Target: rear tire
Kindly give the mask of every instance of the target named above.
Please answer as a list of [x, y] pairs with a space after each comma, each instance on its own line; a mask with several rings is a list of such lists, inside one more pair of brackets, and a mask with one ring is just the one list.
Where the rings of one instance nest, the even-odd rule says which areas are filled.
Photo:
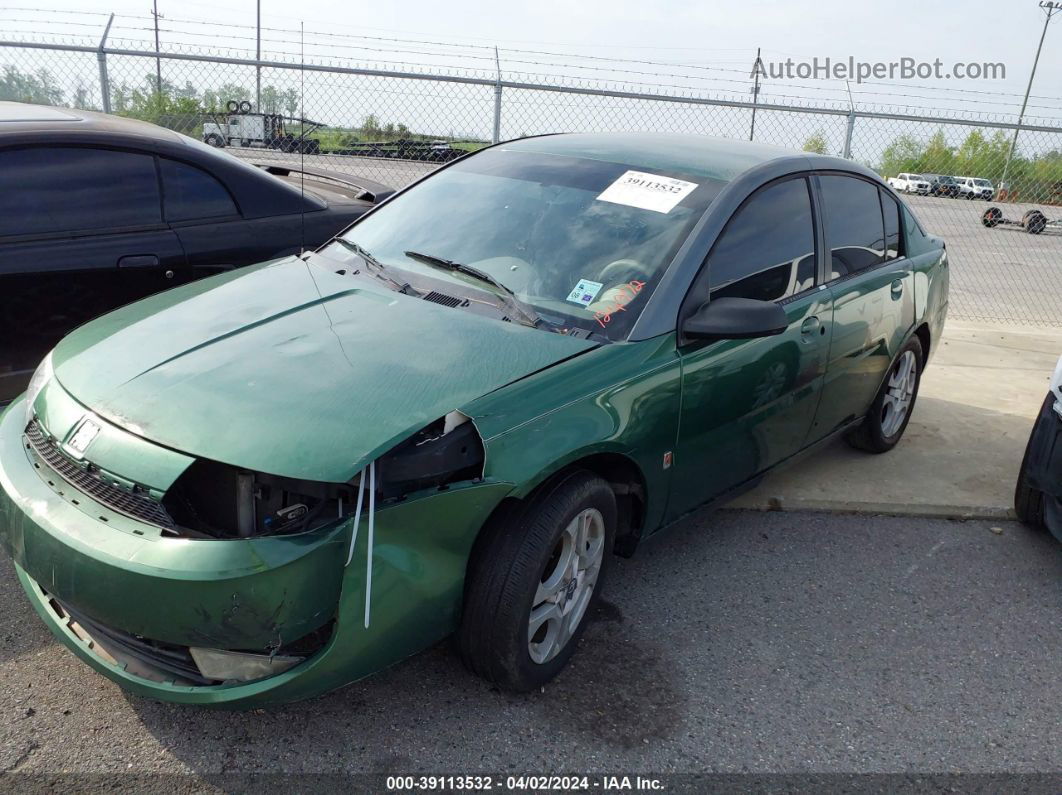
[[878, 454], [888, 452], [900, 441], [908, 424], [916, 402], [924, 358], [922, 347], [917, 337], [912, 337], [900, 350], [862, 424], [848, 433], [845, 440], [855, 448]]
[[557, 675], [574, 652], [598, 598], [612, 552], [617, 516], [615, 495], [605, 481], [588, 471], [576, 471], [547, 487], [522, 510], [505, 513], [485, 529], [470, 562], [463, 614], [458, 636], [461, 658], [472, 672], [506, 690], [522, 693], [540, 687]]
[[[1025, 449], [1015, 489], [1014, 500], [1015, 513], [1020, 521], [1029, 526], [1045, 530], [1045, 501], [1043, 492], [1029, 485], [1026, 478], [1026, 471], [1035, 435], [1035, 425], [1034, 430], [1031, 434]], [[1053, 395], [1046, 399], [1053, 402]]]
[[1002, 213], [1000, 209], [996, 207], [990, 207], [982, 214], [982, 222], [985, 227], [992, 228], [997, 226], [1002, 218]]

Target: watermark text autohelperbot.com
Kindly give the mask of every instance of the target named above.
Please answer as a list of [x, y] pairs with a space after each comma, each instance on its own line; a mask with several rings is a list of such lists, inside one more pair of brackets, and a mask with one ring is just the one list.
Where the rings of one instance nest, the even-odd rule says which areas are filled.
[[1006, 80], [1006, 65], [999, 62], [956, 62], [949, 65], [938, 58], [932, 61], [921, 61], [915, 58], [903, 57], [893, 61], [872, 62], [857, 60], [853, 55], [845, 59], [822, 58], [816, 57], [809, 60], [796, 60], [792, 58], [772, 62], [758, 57], [753, 67], [751, 76], [758, 76], [762, 79], [823, 79], [848, 80], [861, 83], [867, 80], [884, 80], [943, 79]]

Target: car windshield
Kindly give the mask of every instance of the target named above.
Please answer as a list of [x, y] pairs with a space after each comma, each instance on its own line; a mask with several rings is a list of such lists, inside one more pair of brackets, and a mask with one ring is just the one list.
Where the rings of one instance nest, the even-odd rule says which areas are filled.
[[974, 182], [977, 186], [982, 187], [989, 187], [991, 183], [985, 179], [975, 179]]
[[466, 290], [498, 290], [458, 272], [446, 272], [445, 265], [461, 264], [489, 276], [534, 310], [548, 328], [558, 331], [586, 330], [617, 340], [625, 338], [681, 243], [726, 182], [652, 168], [646, 165], [494, 148], [458, 162], [394, 198], [355, 224], [344, 236], [390, 268], [452, 281]]

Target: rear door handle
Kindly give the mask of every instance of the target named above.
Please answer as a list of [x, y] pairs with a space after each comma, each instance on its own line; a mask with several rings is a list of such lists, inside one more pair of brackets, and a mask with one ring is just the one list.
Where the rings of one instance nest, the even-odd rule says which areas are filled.
[[891, 287], [891, 293], [894, 298], [898, 298], [902, 295], [903, 291], [903, 281], [898, 279], [892, 282]]
[[117, 262], [117, 267], [122, 268], [155, 267], [160, 266], [160, 260], [158, 256], [153, 254], [146, 254], [144, 255], [128, 255], [120, 257]]

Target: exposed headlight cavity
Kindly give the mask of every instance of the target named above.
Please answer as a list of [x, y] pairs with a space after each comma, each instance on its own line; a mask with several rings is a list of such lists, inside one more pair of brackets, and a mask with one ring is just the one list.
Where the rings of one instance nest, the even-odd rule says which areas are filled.
[[31, 378], [26, 394], [25, 425], [29, 425], [34, 416], [33, 406], [42, 390], [54, 376], [51, 351], [41, 362]]
[[[482, 478], [485, 458], [483, 443], [473, 422], [461, 412], [453, 411], [426, 426], [375, 461], [373, 482], [362, 483], [363, 472], [346, 483], [313, 482], [250, 471], [205, 459], [196, 460], [169, 489], [161, 502], [174, 523], [176, 536], [227, 539], [299, 534], [329, 525], [354, 513], [359, 499], [377, 507], [426, 489], [444, 489], [453, 483]], [[367, 489], [374, 488], [371, 500], [366, 501]]]

